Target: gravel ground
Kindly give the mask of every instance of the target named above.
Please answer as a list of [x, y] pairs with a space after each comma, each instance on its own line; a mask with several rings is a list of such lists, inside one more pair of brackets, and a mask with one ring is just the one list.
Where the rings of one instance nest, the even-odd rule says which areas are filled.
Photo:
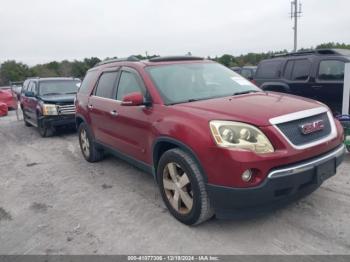
[[213, 219], [197, 227], [189, 227], [181, 224], [171, 217], [165, 208], [152, 177], [116, 158], [110, 157], [103, 161], [95, 164], [87, 163], [82, 157], [75, 132], [64, 131], [51, 138], [42, 139], [34, 128], [24, 126], [23, 121], [17, 121], [13, 111], [9, 116], [0, 118], [0, 254], [350, 254], [350, 155], [347, 156], [337, 175], [324, 183], [321, 188], [308, 197], [285, 208], [254, 219], [239, 221]]

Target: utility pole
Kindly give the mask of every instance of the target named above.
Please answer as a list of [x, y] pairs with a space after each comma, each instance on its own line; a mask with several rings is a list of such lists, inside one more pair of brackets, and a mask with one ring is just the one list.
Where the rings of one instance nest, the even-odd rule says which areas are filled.
[[300, 2], [298, 5], [298, 0], [295, 0], [291, 2], [291, 19], [294, 19], [294, 28], [293, 26], [294, 34], [294, 52], [298, 51], [297, 50], [298, 34], [298, 18], [301, 16], [302, 12], [302, 6]]

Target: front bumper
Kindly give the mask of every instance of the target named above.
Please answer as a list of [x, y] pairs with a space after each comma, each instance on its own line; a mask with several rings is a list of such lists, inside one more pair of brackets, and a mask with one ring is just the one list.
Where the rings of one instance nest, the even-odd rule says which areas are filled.
[[248, 214], [255, 214], [284, 205], [290, 202], [307, 195], [315, 190], [327, 179], [336, 174], [336, 169], [344, 159], [345, 149], [344, 145], [342, 145], [327, 153], [305, 161], [298, 163], [271, 170], [263, 183], [256, 187], [250, 188], [233, 188], [207, 184], [207, 189], [211, 202], [216, 210], [216, 216], [221, 218], [236, 217]]
[[72, 115], [64, 115], [52, 116], [48, 116], [42, 117], [41, 121], [42, 125], [48, 128], [60, 126], [66, 126], [75, 125], [75, 114], [70, 114]]

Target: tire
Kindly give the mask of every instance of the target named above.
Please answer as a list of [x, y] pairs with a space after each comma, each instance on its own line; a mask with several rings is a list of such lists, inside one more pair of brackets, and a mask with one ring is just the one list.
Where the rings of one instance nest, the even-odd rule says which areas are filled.
[[22, 114], [23, 112], [23, 118], [25, 126], [29, 127], [32, 126], [28, 121], [27, 123], [27, 118], [23, 110]]
[[93, 137], [88, 127], [85, 123], [81, 123], [79, 126], [78, 130], [79, 142], [81, 150], [82, 153], [85, 159], [89, 162], [97, 162], [103, 159], [104, 157], [104, 150], [97, 147]]
[[43, 125], [42, 121], [38, 120], [38, 130], [41, 136], [44, 137], [49, 137], [53, 136], [55, 130], [51, 127], [47, 127]]
[[[214, 214], [214, 212], [209, 199], [203, 177], [198, 166], [195, 162], [191, 155], [177, 148], [166, 151], [161, 157], [157, 169], [157, 179], [160, 191], [164, 202], [172, 215], [181, 222], [187, 225], [197, 225], [211, 218]], [[191, 197], [192, 203], [190, 200]]]
[[350, 153], [350, 145], [347, 145], [346, 147], [348, 152]]

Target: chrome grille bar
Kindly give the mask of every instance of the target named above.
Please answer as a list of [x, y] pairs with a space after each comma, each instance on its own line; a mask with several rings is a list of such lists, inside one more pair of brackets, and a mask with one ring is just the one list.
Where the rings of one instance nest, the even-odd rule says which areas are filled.
[[69, 104], [71, 105], [61, 105], [57, 106], [58, 114], [61, 115], [68, 115], [75, 114], [76, 111], [75, 106], [74, 104]]

